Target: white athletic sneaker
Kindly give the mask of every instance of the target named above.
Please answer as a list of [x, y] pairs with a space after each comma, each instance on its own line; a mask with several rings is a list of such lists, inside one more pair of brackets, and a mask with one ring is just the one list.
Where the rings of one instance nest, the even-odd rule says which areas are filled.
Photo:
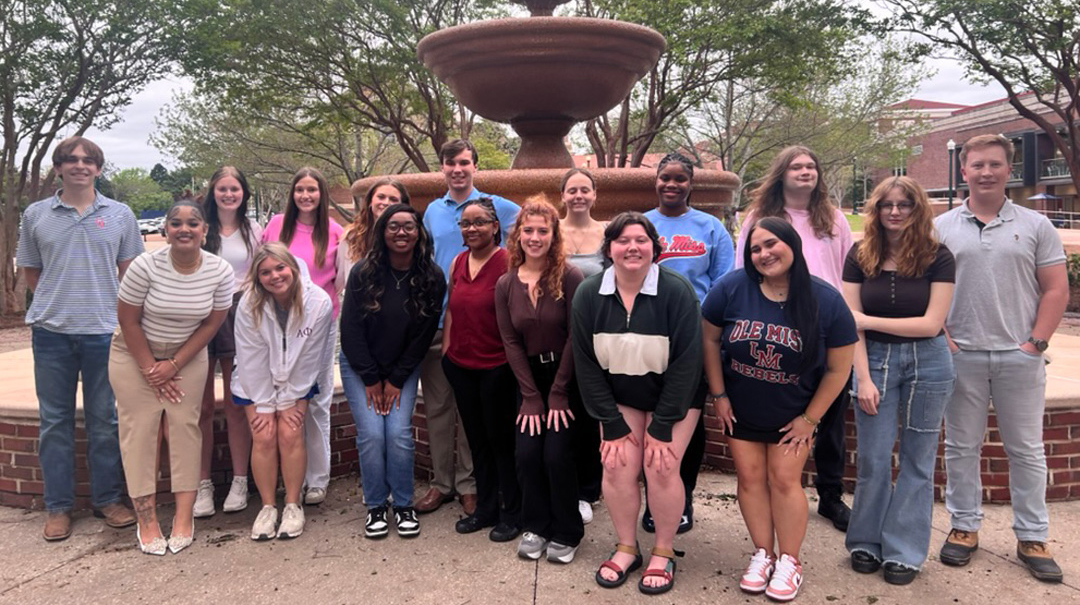
[[280, 539], [287, 539], [299, 537], [303, 532], [305, 523], [305, 517], [302, 508], [297, 504], [291, 503], [287, 503], [283, 510], [281, 523], [276, 536]]
[[548, 546], [548, 541], [543, 537], [531, 532], [525, 531], [522, 535], [517, 548], [517, 553], [519, 557], [531, 560], [537, 560], [543, 555]]
[[775, 570], [765, 592], [767, 597], [776, 601], [784, 602], [793, 600], [797, 595], [802, 582], [801, 565], [798, 560], [786, 554], [782, 554], [776, 565]]
[[775, 561], [764, 549], [759, 548], [754, 554], [746, 571], [740, 581], [740, 588], [745, 592], [753, 594], [759, 594], [765, 591], [773, 574], [775, 565]]
[[271, 505], [267, 505], [262, 507], [252, 527], [251, 539], [257, 541], [264, 541], [273, 539], [276, 535], [276, 529], [278, 517], [278, 513], [275, 507]]
[[227, 513], [237, 512], [246, 509], [248, 502], [248, 478], [245, 476], [234, 476], [232, 482], [229, 493], [223, 505], [223, 511]]
[[201, 480], [198, 487], [196, 499], [193, 509], [194, 517], [199, 518], [209, 517], [215, 515], [214, 492], [214, 486], [212, 480]]
[[593, 519], [593, 509], [591, 503], [583, 500], [579, 500], [579, 511], [583, 524], [589, 524]]
[[325, 501], [326, 495], [326, 487], [309, 487], [306, 491], [304, 499], [304, 503], [310, 505], [315, 505], [320, 504]]

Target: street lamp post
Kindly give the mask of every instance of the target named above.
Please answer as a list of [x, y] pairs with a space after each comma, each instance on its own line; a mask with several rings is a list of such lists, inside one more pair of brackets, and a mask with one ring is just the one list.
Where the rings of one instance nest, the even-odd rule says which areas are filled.
[[954, 166], [954, 156], [956, 148], [956, 144], [954, 140], [950, 138], [947, 143], [948, 157], [948, 208], [950, 211], [953, 207], [953, 195], [955, 167]]

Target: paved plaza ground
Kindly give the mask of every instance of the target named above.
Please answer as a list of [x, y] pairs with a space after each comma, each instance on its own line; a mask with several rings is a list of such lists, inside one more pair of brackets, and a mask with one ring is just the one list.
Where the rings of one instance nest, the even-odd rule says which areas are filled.
[[[646, 597], [636, 592], [637, 573], [620, 589], [608, 590], [596, 586], [592, 574], [616, 541], [604, 505], [599, 505], [574, 563], [565, 566], [517, 559], [514, 543], [494, 544], [482, 533], [465, 536], [454, 533], [453, 524], [463, 514], [456, 502], [421, 518], [422, 535], [408, 541], [392, 534], [380, 542], [363, 538], [363, 509], [354, 477], [335, 481], [323, 506], [306, 508], [308, 523], [305, 533], [296, 540], [255, 543], [248, 536], [259, 506], [256, 498], [244, 512], [197, 521], [195, 545], [177, 555], [150, 557], [136, 550], [134, 529], [112, 530], [84, 512], [77, 517], [72, 538], [52, 545], [40, 539], [44, 513], [0, 508], [0, 603], [16, 605], [75, 603], [173, 603], [410, 604], [455, 605], [505, 604], [600, 605], [621, 603], [682, 604], [767, 603], [766, 597], [743, 595], [736, 584], [752, 550], [734, 498], [735, 482], [733, 476], [704, 471], [696, 495], [696, 529], [678, 538], [675, 546], [688, 552], [679, 562], [674, 591], [660, 597]], [[860, 575], [850, 571], [841, 533], [812, 511], [802, 555], [806, 580], [796, 603], [879, 604], [961, 604], [1080, 603], [1080, 502], [1051, 503], [1051, 546], [1066, 576], [1064, 585], [1038, 583], [1017, 563], [1009, 507], [987, 506], [980, 550], [967, 568], [947, 568], [932, 554], [917, 582], [905, 587], [888, 586], [879, 576]], [[931, 553], [936, 553], [948, 530], [947, 514], [939, 503], [935, 508]], [[166, 532], [172, 511], [164, 506], [160, 512]], [[642, 548], [651, 547], [651, 536], [641, 533]]]

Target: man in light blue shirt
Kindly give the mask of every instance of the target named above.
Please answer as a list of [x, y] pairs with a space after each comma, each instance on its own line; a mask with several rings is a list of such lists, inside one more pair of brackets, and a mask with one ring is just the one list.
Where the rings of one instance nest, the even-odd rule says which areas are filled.
[[43, 534], [47, 541], [63, 540], [71, 534], [71, 511], [75, 503], [75, 395], [80, 376], [83, 387], [83, 407], [88, 446], [87, 459], [90, 472], [91, 504], [110, 527], [128, 527], [136, 522], [133, 512], [121, 503], [123, 483], [114, 396], [108, 380], [108, 355], [112, 334], [117, 325], [116, 312], [119, 281], [130, 262], [144, 250], [134, 215], [128, 206], [100, 195], [93, 187], [105, 160], [99, 146], [77, 135], [59, 143], [53, 153], [54, 169], [63, 182], [58, 194], [30, 205], [23, 213], [16, 257], [34, 297], [25, 322], [31, 326], [36, 390], [39, 402], [39, 456], [44, 482], [44, 502], [48, 513]]
[[[472, 472], [472, 457], [458, 417], [453, 393], [441, 367], [441, 350], [442, 334], [440, 328], [421, 366], [421, 381], [433, 474], [429, 491], [417, 501], [414, 507], [418, 513], [430, 513], [452, 500], [455, 492], [460, 496], [467, 516], [475, 511], [476, 487]], [[478, 192], [472, 184], [478, 160], [476, 149], [469, 141], [457, 139], [444, 144], [440, 151], [440, 165], [449, 190], [445, 195], [432, 201], [424, 212], [423, 223], [434, 242], [434, 259], [449, 279], [451, 260], [466, 249], [458, 224], [465, 202], [487, 196], [493, 202], [505, 241], [520, 208], [505, 198]]]

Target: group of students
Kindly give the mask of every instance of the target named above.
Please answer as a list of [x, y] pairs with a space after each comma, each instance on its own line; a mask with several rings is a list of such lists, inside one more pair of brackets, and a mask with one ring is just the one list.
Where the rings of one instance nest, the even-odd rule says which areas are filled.
[[[418, 513], [434, 511], [457, 491], [467, 515], [455, 524], [459, 534], [488, 529], [493, 542], [518, 540], [519, 557], [571, 563], [601, 489], [617, 536], [616, 549], [594, 574], [598, 585], [614, 589], [644, 565], [638, 588], [645, 594], [665, 593], [675, 585], [675, 536], [693, 528], [692, 496], [705, 448], [704, 407], [712, 404], [736, 465], [739, 505], [755, 549], [739, 587], [784, 602], [795, 598], [803, 579], [799, 553], [808, 522], [801, 477], [810, 450], [816, 453], [820, 513], [846, 532], [852, 568], [900, 585], [914, 580], [929, 550], [934, 464], [943, 416], [946, 424], [947, 502], [954, 527], [940, 554], [943, 562], [962, 566], [976, 549], [979, 520], [978, 453], [991, 388], [997, 413], [1015, 419], [1016, 430], [1001, 427], [1012, 466], [1019, 556], [1040, 580], [1062, 580], [1046, 548], [1045, 498], [1030, 467], [1041, 459], [1033, 418], [1041, 419], [1042, 354], [1064, 308], [1058, 273], [1065, 275], [1060, 241], [1049, 223], [1003, 197], [1012, 144], [1000, 136], [970, 139], [961, 151], [961, 167], [973, 193], [962, 207], [935, 220], [925, 190], [906, 176], [884, 180], [866, 202], [864, 238], [854, 246], [846, 218], [828, 200], [817, 157], [803, 146], [782, 150], [756, 189], [735, 246], [720, 220], [691, 206], [695, 166], [679, 153], [668, 154], [657, 166], [657, 208], [646, 213], [624, 212], [605, 224], [591, 217], [597, 186], [589, 171], [572, 168], [561, 181], [564, 216], [541, 197], [517, 204], [473, 188], [477, 152], [468, 141], [452, 140], [439, 153], [449, 192], [418, 214], [401, 182], [382, 178], [370, 188], [352, 224], [343, 229], [330, 219], [328, 183], [315, 169], [302, 169], [294, 177], [285, 211], [262, 229], [247, 217], [249, 190], [241, 172], [226, 166], [213, 175], [202, 203], [178, 201], [166, 216], [166, 247], [139, 255], [130, 241], [111, 253], [120, 269], [118, 324], [108, 361], [119, 421], [119, 443], [142, 552], [162, 555], [191, 545], [195, 517], [214, 514], [213, 484], [209, 481], [215, 362], [232, 399], [226, 414], [234, 477], [224, 510], [246, 507], [248, 462], [263, 504], [250, 534], [254, 540], [297, 537], [304, 529], [303, 505], [323, 501], [329, 477], [329, 408], [338, 325], [342, 384], [355, 422], [368, 538], [419, 535]], [[97, 147], [80, 138], [55, 159], [66, 190], [28, 209], [17, 256], [20, 266], [35, 268], [35, 214], [71, 205], [63, 193], [100, 167]], [[422, 383], [436, 477], [430, 490], [414, 504], [412, 415]], [[843, 418], [851, 390], [857, 399], [858, 473], [853, 512], [842, 502]], [[167, 540], [157, 522], [154, 499], [161, 438], [168, 439], [176, 513]], [[656, 536], [647, 565], [636, 538], [644, 473], [646, 500], [641, 526]], [[893, 486], [892, 453], [900, 424], [899, 473]], [[982, 382], [966, 383], [953, 364], [965, 363]], [[275, 496], [279, 472], [286, 491], [280, 521]], [[1010, 271], [1007, 285], [984, 268]], [[96, 507], [120, 504], [95, 496]], [[1024, 246], [1004, 246], [1009, 234]]]

